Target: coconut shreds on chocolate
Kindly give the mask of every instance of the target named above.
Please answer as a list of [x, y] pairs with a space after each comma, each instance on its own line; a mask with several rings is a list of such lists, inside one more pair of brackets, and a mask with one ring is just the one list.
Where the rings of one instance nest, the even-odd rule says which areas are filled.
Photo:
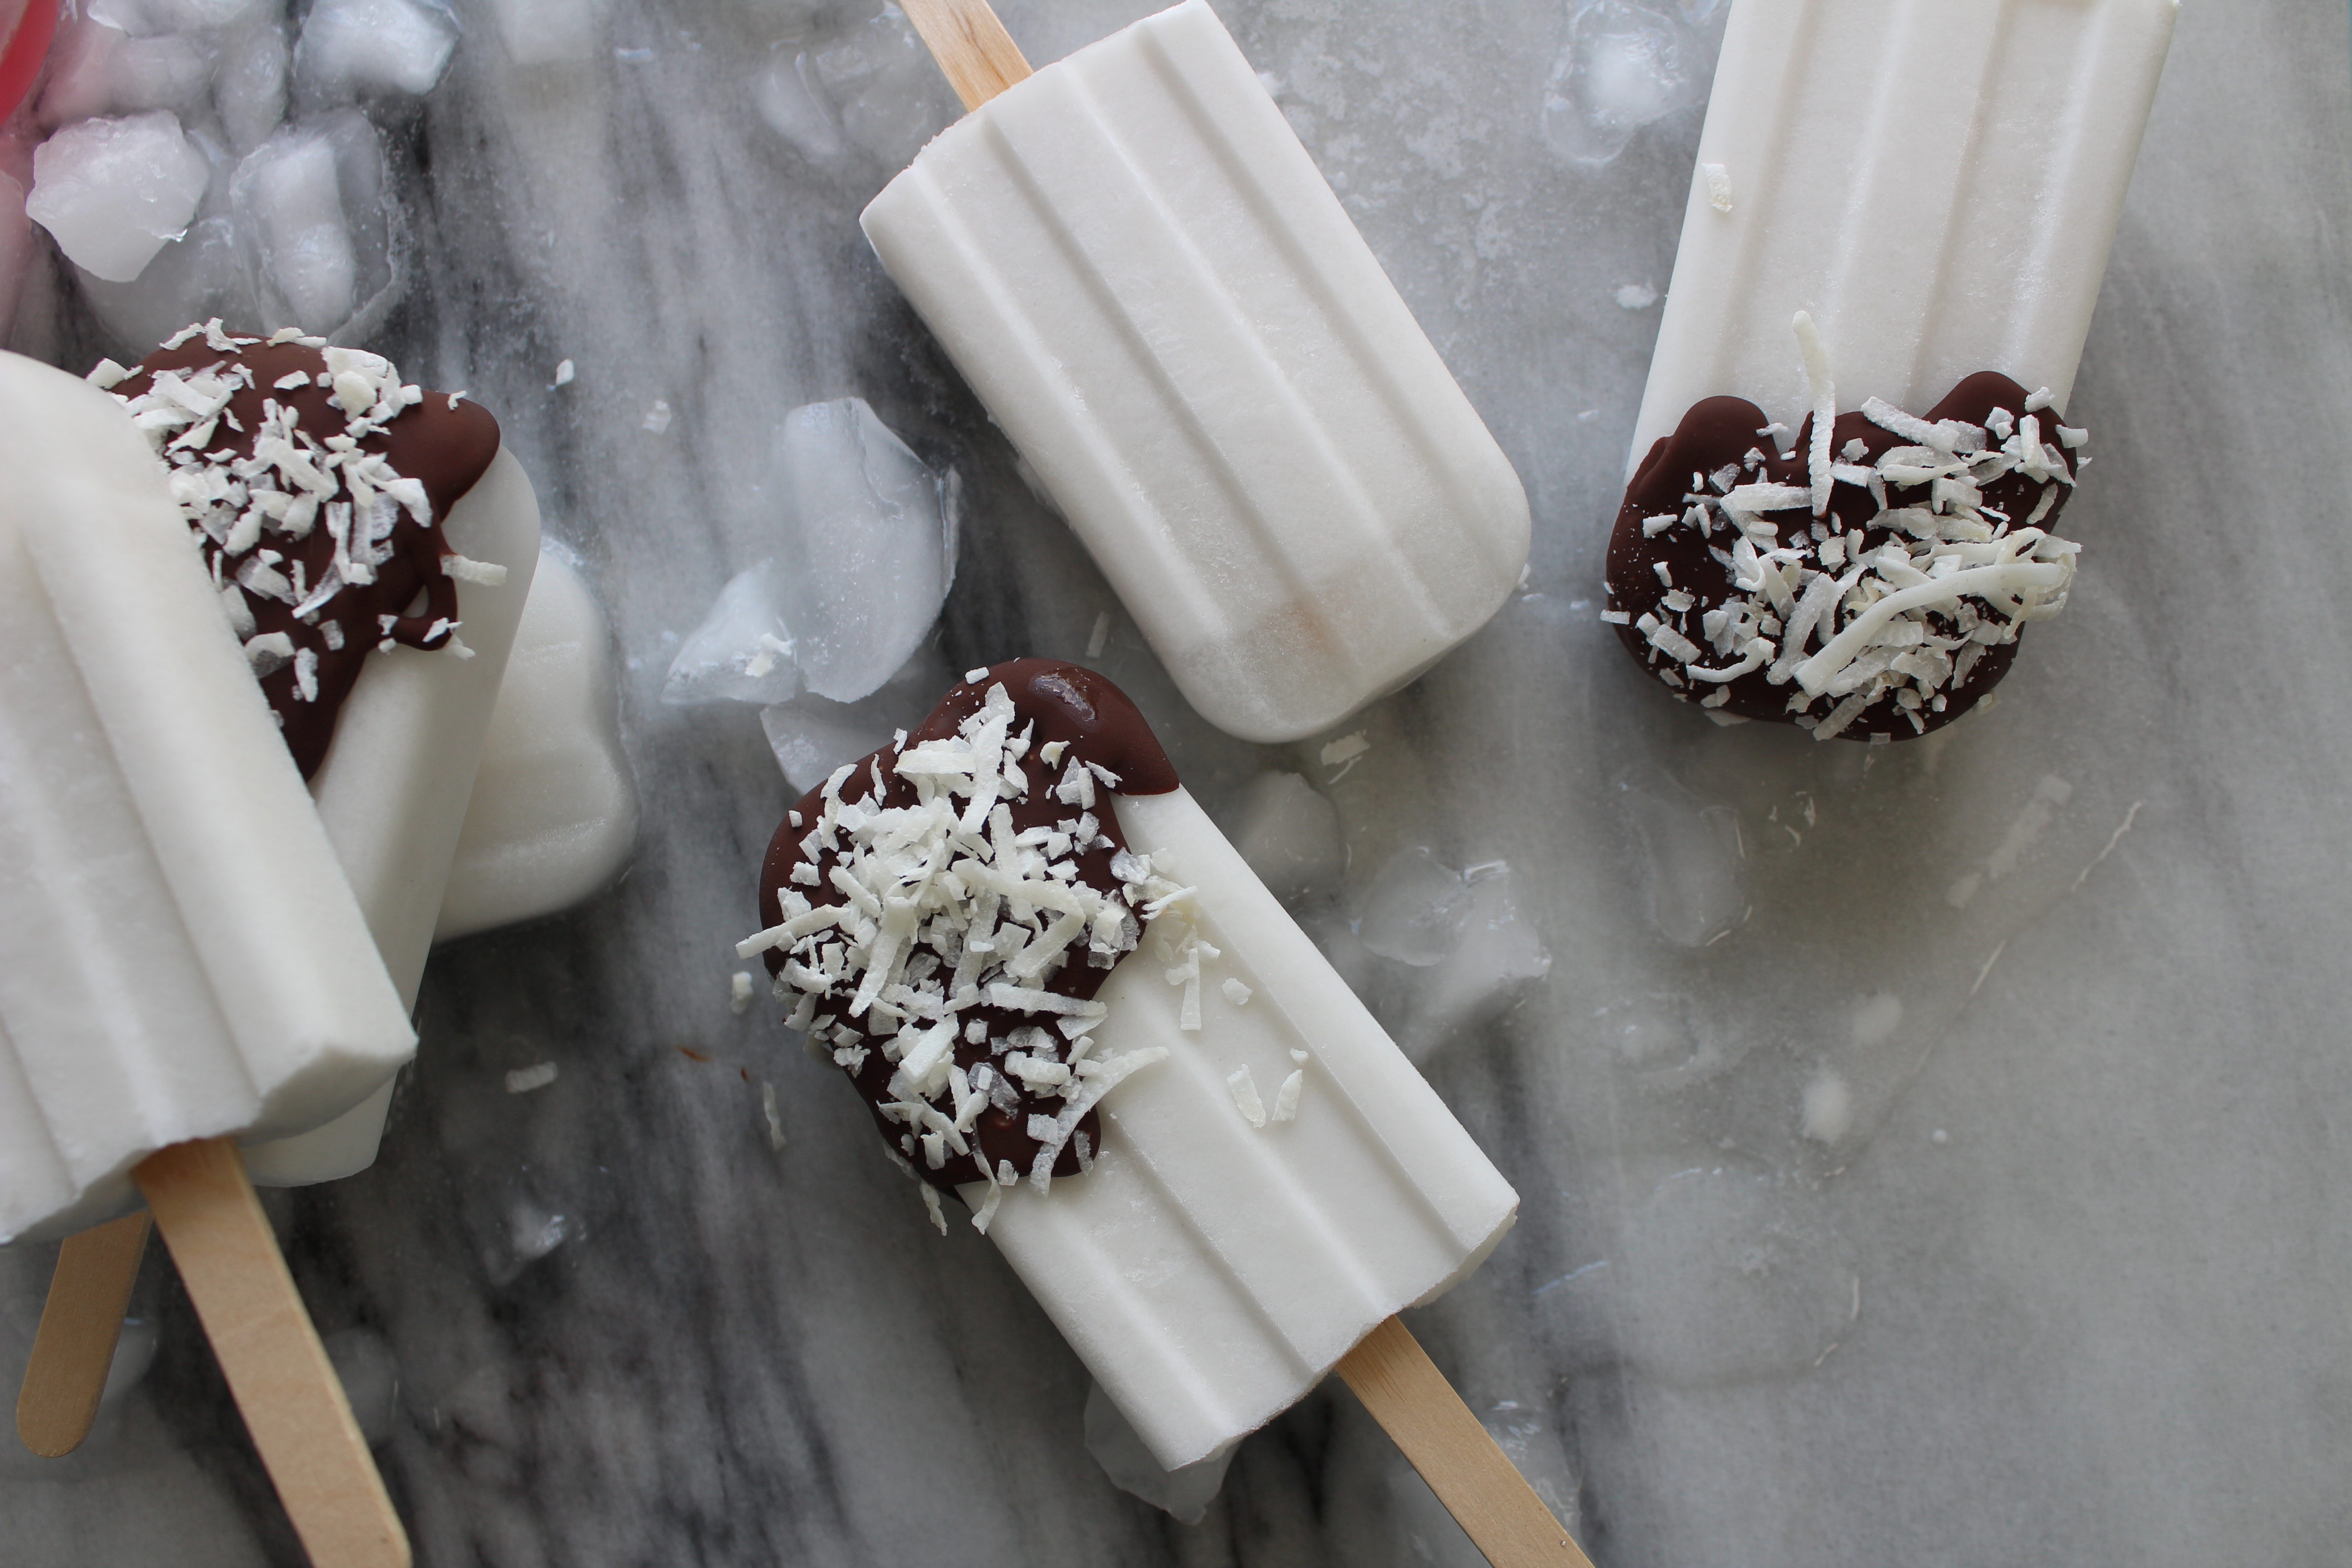
[[[1722, 571], [1727, 593], [1682, 580], [1663, 594], [1613, 569], [1604, 620], [1622, 627], [1658, 679], [1710, 710], [1760, 680], [1786, 689], [1785, 717], [1826, 741], [1872, 713], [1875, 740], [1905, 721], [1915, 734], [1934, 727], [1987, 652], [2015, 643], [2024, 624], [2056, 615], [2065, 604], [2080, 547], [2044, 528], [2074, 482], [2075, 452], [2087, 434], [2056, 423], [2045, 391], [1990, 409], [1983, 423], [1917, 417], [1872, 397], [1859, 416], [1882, 435], [1831, 447], [1834, 403], [1816, 342], [1805, 341], [1816, 400], [1804, 447], [1769, 457], [1761, 443], [1790, 437], [1785, 426], [1763, 426], [1742, 460], [1689, 475], [1679, 514], [1639, 516], [1630, 495], [1615, 547], [1635, 556], [1679, 543], [1685, 560], [1711, 559]], [[2004, 510], [1986, 498], [1994, 484], [2027, 500]], [[1783, 471], [1801, 464], [1806, 483], [1774, 483], [1767, 470]], [[1844, 501], [1866, 496], [1866, 511]]]
[[[908, 1160], [940, 1172], [950, 1157], [977, 1159], [991, 1190], [973, 1220], [985, 1232], [1003, 1188], [1025, 1176], [1043, 1192], [1066, 1149], [1087, 1168], [1094, 1153], [1079, 1123], [1118, 1082], [1168, 1055], [1159, 1047], [1099, 1057], [1093, 1036], [1108, 1007], [1046, 989], [1057, 971], [1074, 963], [1108, 970], [1135, 948], [1148, 921], [1183, 975], [1185, 1026], [1197, 1027], [1199, 963], [1216, 951], [1200, 940], [1187, 914], [1192, 890], [1168, 879], [1149, 856], [1121, 849], [1109, 861], [1116, 885], [1104, 891], [1080, 874], [1079, 857], [1113, 846], [1096, 814], [1098, 792], [1117, 780], [1056, 745], [1031, 756], [1034, 723], [1015, 732], [1016, 705], [999, 681], [950, 736], [909, 744], [904, 736], [870, 760], [836, 770], [819, 795], [823, 807], [800, 841], [803, 857], [779, 894], [778, 923], [738, 944], [739, 956], [782, 952], [775, 990], [814, 1047], [856, 1075], [876, 1050], [894, 1068], [880, 1110]], [[1017, 1114], [1038, 1152], [1024, 1173], [1005, 1160], [992, 1168], [976, 1152], [975, 1127], [989, 1107]], [[1035, 802], [1037, 791], [1066, 812], [1057, 821], [1015, 832], [1012, 807]], [[912, 805], [884, 805], [883, 768], [912, 786]], [[842, 789], [865, 768], [874, 770], [872, 795], [844, 802]], [[988, 1047], [986, 1060], [959, 1064], [957, 1043]], [[838, 895], [839, 902], [816, 902], [813, 889]], [[992, 1034], [989, 1018], [1015, 1022]]]
[[[168, 487], [201, 552], [226, 617], [262, 679], [292, 666], [291, 677], [267, 689], [306, 775], [313, 770], [354, 668], [334, 656], [403, 643], [472, 657], [458, 636], [455, 595], [433, 588], [434, 563], [417, 563], [433, 611], [424, 618], [398, 615], [413, 594], [409, 567], [392, 568], [419, 538], [433, 548], [440, 577], [494, 588], [505, 580], [504, 567], [438, 551], [435, 501], [425, 479], [400, 471], [387, 454], [386, 429], [425, 398], [385, 358], [286, 329], [267, 339], [229, 334], [217, 319], [176, 332], [146, 364], [131, 371], [106, 360], [88, 378], [115, 395], [168, 468]], [[322, 696], [321, 655], [333, 666]]]

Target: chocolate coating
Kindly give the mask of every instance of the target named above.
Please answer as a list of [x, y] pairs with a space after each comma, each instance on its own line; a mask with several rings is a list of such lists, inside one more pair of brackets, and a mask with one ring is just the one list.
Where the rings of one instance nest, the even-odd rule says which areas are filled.
[[[1698, 601], [1685, 619], [1695, 628], [1700, 615], [1737, 596], [1729, 569], [1711, 552], [1709, 538], [1683, 524], [1645, 538], [1643, 518], [1685, 511], [1693, 474], [1711, 474], [1760, 450], [1762, 468], [1743, 469], [1739, 481], [1807, 486], [1812, 417], [1808, 415], [1783, 459], [1762, 432], [1767, 416], [1744, 398], [1717, 395], [1693, 405], [1672, 436], [1658, 439], [1631, 481], [1612, 530], [1606, 563], [1607, 605], [1637, 623], [1645, 613], [1669, 618], [1661, 603], [1668, 590], [1654, 567], [1665, 562], [1675, 586]], [[1945, 689], [1945, 709], [1919, 713], [1922, 728], [1916, 728], [1890, 694], [1874, 702], [1840, 733], [1843, 739], [1905, 738], [1938, 728], [1969, 711], [2009, 670], [2018, 649], [2015, 640], [1988, 646], [1965, 678]], [[1982, 426], [1995, 408], [2024, 414], [2028, 391], [1999, 372], [1979, 372], [1961, 380], [1924, 418], [1930, 423], [1949, 419]], [[1791, 683], [1774, 684], [1760, 668], [1718, 686], [1687, 685], [1674, 693], [1688, 702], [1727, 689], [1726, 712], [1790, 723]], [[1842, 483], [1832, 489], [1829, 511], [1864, 552], [1896, 538], [1867, 490]], [[1836, 455], [1859, 439], [1866, 466], [1909, 441], [1851, 411], [1834, 420], [1830, 449]], [[2021, 520], [2033, 510], [2046, 485], [2012, 472], [1983, 487], [1983, 504]], [[1784, 544], [1807, 541], [1817, 520], [1807, 507], [1768, 513]], [[1654, 672], [1675, 669], [1674, 660], [1660, 658], [1634, 624], [1614, 627], [1628, 652]], [[2052, 528], [2072, 489], [2063, 484], [2039, 526]], [[1948, 633], [1955, 624], [1942, 612], [1930, 612], [1930, 624]], [[2070, 451], [2064, 457], [2071, 474], [2078, 460]]]
[[[247, 592], [258, 635], [278, 632], [318, 656], [316, 698], [303, 700], [291, 662], [259, 678], [265, 695], [280, 719], [287, 744], [305, 779], [314, 774], [328, 752], [338, 715], [369, 656], [385, 637], [410, 647], [438, 648], [452, 633], [432, 631], [436, 622], [460, 620], [457, 586], [441, 563], [451, 551], [442, 529], [450, 510], [486, 471], [500, 446], [498, 421], [478, 405], [430, 392], [380, 430], [359, 439], [361, 449], [380, 454], [402, 475], [423, 483], [434, 520], [429, 529], [401, 512], [390, 540], [395, 552], [369, 584], [347, 584], [307, 622], [283, 601]], [[112, 391], [127, 401], [148, 392], [157, 371], [194, 372], [237, 362], [250, 368], [255, 384], [236, 393], [226, 410], [242, 432], [223, 419], [207, 451], [237, 458], [251, 458], [268, 400], [298, 411], [300, 428], [320, 441], [346, 431], [346, 415], [318, 380], [327, 364], [320, 352], [294, 343], [246, 345], [233, 355], [213, 347], [200, 335], [150, 355]], [[300, 540], [269, 530], [257, 545], [302, 563], [310, 584], [321, 583], [335, 553], [327, 527], [318, 525]], [[199, 532], [205, 564], [230, 582], [250, 552], [228, 556], [221, 542]], [[299, 371], [309, 378], [303, 386], [280, 390], [274, 383]], [[323, 628], [331, 621], [342, 628], [342, 647], [331, 647]], [[422, 613], [409, 613], [422, 595]]]
[[[862, 758], [839, 792], [843, 803], [870, 799], [879, 774], [886, 806], [911, 805], [918, 799], [914, 784], [892, 771], [891, 762], [903, 748], [953, 736], [964, 720], [981, 709], [990, 686], [1001, 681], [1015, 707], [1014, 731], [1034, 724], [1029, 759], [1053, 742], [1066, 742], [1069, 754], [1117, 774], [1121, 795], [1167, 794], [1180, 786], [1173, 766], [1134, 703], [1108, 679], [1076, 665], [1024, 658], [990, 667], [982, 679], [956, 685], [908, 738]], [[1028, 1117], [1059, 1110], [1060, 1100], [1022, 1092], [1013, 1110], [992, 1104], [980, 1115], [971, 1143], [992, 1167], [1004, 1160], [1026, 1173], [1042, 1145], [1027, 1132]], [[773, 921], [793, 868], [806, 858], [802, 843], [824, 810], [822, 789], [811, 792], [795, 805], [802, 826], [787, 816], [771, 840], [759, 879], [758, 913], [762, 925]], [[1080, 879], [1101, 893], [1116, 894], [1122, 886], [1110, 863], [1127, 844], [1108, 791], [1093, 808], [1108, 844], [1076, 855]], [[895, 1066], [877, 1048], [849, 1075], [872, 1110], [877, 1126], [895, 1152], [905, 1128], [882, 1115]], [[1035, 984], [1050, 992], [1081, 1001], [1093, 998], [1111, 971], [1087, 963], [1080, 951]], [[1075, 815], [1038, 781], [1020, 801], [1006, 801], [1017, 833]], [[982, 1168], [972, 1156], [950, 1154], [940, 1169], [916, 1168], [925, 1179], [946, 1191], [982, 1178]], [[1004, 1009], [978, 1005], [962, 1012], [962, 1019], [983, 1021], [989, 1037], [999, 1040], [1034, 1018]], [[839, 904], [846, 899], [826, 878], [834, 858], [829, 851], [817, 858], [818, 886], [797, 889], [814, 904]], [[990, 1044], [957, 1038], [954, 1059], [965, 1068], [992, 1058]], [[819, 1003], [817, 1016], [864, 1033], [842, 999]], [[1075, 1147], [1065, 1146], [1052, 1169], [1057, 1177], [1079, 1171]], [[1099, 1114], [1091, 1110], [1077, 1124], [1094, 1147], [1100, 1145]], [[781, 973], [787, 954], [772, 949], [764, 957], [771, 973]]]

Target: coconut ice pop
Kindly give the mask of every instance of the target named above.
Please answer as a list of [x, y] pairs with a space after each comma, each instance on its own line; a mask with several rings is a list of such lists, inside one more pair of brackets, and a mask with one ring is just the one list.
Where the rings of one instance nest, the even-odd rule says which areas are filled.
[[292, 1133], [338, 1116], [404, 1062], [415, 1046], [404, 1010], [168, 488], [166, 474], [130, 415], [101, 393], [16, 355], [0, 360], [0, 849], [13, 873], [0, 881], [0, 1237], [58, 1223], [134, 1178], [155, 1213], [290, 1516], [315, 1558], [404, 1564], [406, 1542], [247, 1183], [231, 1135]]
[[1634, 656], [1682, 698], [1728, 715], [1792, 721], [1820, 738], [1897, 739], [1936, 729], [1969, 710], [2010, 667], [2022, 626], [2063, 605], [2076, 548], [2052, 531], [2075, 481], [2086, 433], [2063, 422], [2072, 385], [2176, 11], [2173, 0], [1738, 0], [1728, 18], [1667, 302], [1628, 465], [1631, 482], [1609, 545], [1607, 618]]
[[[1077, 667], [1025, 658], [971, 672], [913, 733], [836, 773], [787, 814], [763, 865], [759, 908], [771, 925], [738, 950], [765, 955], [796, 1026], [852, 1078], [888, 1145], [920, 1179], [934, 1221], [945, 1229], [944, 1192], [961, 1196], [1162, 1465], [1173, 1470], [1220, 1451], [1293, 1404], [1402, 1309], [1433, 1298], [1477, 1266], [1513, 1221], [1517, 1197], [1424, 1081], [1190, 797], [1138, 710], [1108, 680]], [[1556, 1561], [1565, 1536], [1486, 1440], [1448, 1447], [1500, 1468], [1506, 1509]]]
[[[275, 342], [230, 336], [217, 323], [184, 331], [131, 374], [109, 365], [99, 372], [171, 467], [173, 493], [297, 765], [310, 775], [318, 815], [404, 1008], [414, 1005], [499, 679], [540, 551], [537, 504], [519, 464], [499, 447], [496, 422], [478, 406], [403, 385], [388, 361], [281, 333]], [[24, 1434], [42, 1452], [68, 1451], [88, 1428], [113, 1341], [68, 1328], [68, 1303], [104, 1300], [127, 1289], [137, 1248], [70, 1248], [62, 1258], [26, 1386], [48, 1425]], [[248, 1175], [261, 1185], [299, 1184], [349, 1175], [373, 1162], [393, 1085], [389, 1074], [349, 1110], [291, 1136], [247, 1142]], [[51, 1222], [51, 1229], [136, 1202], [126, 1183], [92, 1189], [74, 1215]], [[112, 1293], [79, 1274], [112, 1267]], [[467, 642], [457, 639], [460, 574]]]
[[[1221, 728], [1246, 739], [1275, 742], [1315, 733], [1412, 679], [1484, 625], [1519, 580], [1528, 554], [1529, 512], [1517, 476], [1233, 40], [1202, 0], [1176, 5], [1031, 74], [983, 4], [908, 8], [972, 112], [936, 138], [868, 206], [860, 220], [878, 257], [1062, 510], [1192, 706]], [[991, 41], [984, 58], [953, 53], [981, 36]]]

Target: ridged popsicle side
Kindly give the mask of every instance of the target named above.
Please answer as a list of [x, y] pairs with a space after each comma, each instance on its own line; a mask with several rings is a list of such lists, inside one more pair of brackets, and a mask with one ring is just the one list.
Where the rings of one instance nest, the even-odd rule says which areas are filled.
[[1231, 733], [1266, 742], [1311, 734], [1405, 680], [1481, 626], [1516, 584], [1528, 554], [1528, 509], [1517, 476], [1213, 12], [1192, 0], [1048, 66], [942, 133], [867, 208], [861, 221], [879, 257], [1066, 513], [1194, 707]]
[[1922, 412], [1968, 374], [1992, 369], [2067, 402], [2177, 10], [2177, 0], [1738, 0], [1729, 17], [1628, 472], [1704, 396], [1745, 396], [1792, 427], [1811, 404], [1790, 320], [1804, 309], [1821, 330], [1842, 410], [1874, 396]]
[[[1007, 1194], [989, 1233], [1160, 1462], [1172, 1469], [1212, 1454], [1295, 1403], [1372, 1327], [1402, 1308], [1435, 1297], [1476, 1266], [1512, 1223], [1517, 1198], [1438, 1097], [1186, 793], [1117, 799], [1128, 840], [1198, 893], [1200, 935], [1222, 952], [1207, 966], [1200, 1031], [1179, 1029], [1178, 995], [1147, 950], [1121, 965], [1101, 993], [1110, 1016], [1097, 1032], [1102, 1056], [1164, 1046], [1170, 1058], [1136, 1074], [1104, 1102], [1104, 1151], [1087, 1174]], [[1294, 1067], [1292, 1048], [1309, 1053], [1296, 1121], [1252, 1128], [1237, 1107], [1228, 1076], [1245, 1066], [1267, 1104]], [[1251, 988], [1249, 1000], [1235, 1005], [1219, 988], [1228, 976]]]
[[95, 1186], [101, 1205], [127, 1202], [130, 1158], [171, 1139], [184, 1126], [233, 1127], [258, 1113], [259, 1101], [138, 816], [18, 531], [18, 501], [35, 495], [12, 484], [0, 510], [0, 1240], [68, 1210]]

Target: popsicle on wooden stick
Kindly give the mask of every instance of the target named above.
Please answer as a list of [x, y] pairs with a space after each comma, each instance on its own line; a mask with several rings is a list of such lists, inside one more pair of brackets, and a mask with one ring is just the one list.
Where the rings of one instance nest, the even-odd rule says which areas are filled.
[[[172, 467], [172, 490], [299, 769], [404, 1005], [413, 1005], [494, 702], [539, 555], [539, 516], [529, 481], [479, 405], [404, 385], [388, 361], [280, 332], [272, 342], [226, 333], [216, 322], [186, 330], [130, 373], [109, 365], [98, 373]], [[41, 1338], [27, 1369], [19, 1434], [39, 1453], [68, 1452], [86, 1432], [108, 1369], [98, 1354], [114, 1342], [114, 1324], [68, 1331], [69, 1314], [127, 1294], [140, 1256], [136, 1247], [70, 1247], [61, 1255]], [[294, 1137], [256, 1142], [244, 1153], [249, 1173], [259, 1185], [296, 1185], [348, 1175], [373, 1162], [392, 1087], [390, 1077], [347, 1111]], [[83, 1215], [136, 1201], [124, 1182], [95, 1185], [77, 1206]], [[429, 605], [424, 616], [404, 614], [420, 594]]]
[[945, 1228], [941, 1193], [959, 1194], [1161, 1465], [1174, 1470], [1216, 1453], [1282, 1412], [1339, 1365], [1480, 1545], [1500, 1563], [1580, 1563], [1554, 1520], [1418, 1351], [1394, 1313], [1436, 1297], [1477, 1266], [1511, 1224], [1517, 1199], [1438, 1098], [1185, 791], [1138, 710], [1108, 680], [1078, 667], [1025, 658], [971, 672], [912, 734], [837, 773], [796, 805], [776, 833], [762, 871], [760, 910], [772, 924], [739, 951], [766, 955], [797, 1026], [850, 1075]]
[[[339, 1116], [400, 1066], [415, 1047], [403, 1006], [148, 442], [121, 405], [69, 376], [0, 353], [0, 855], [13, 869], [0, 883], [0, 1235], [15, 1236], [76, 1213], [133, 1172], [163, 1226], [209, 1331], [236, 1340], [224, 1358], [257, 1438], [289, 1423], [306, 1436], [299, 1445], [262, 1444], [299, 1534], [334, 1563], [404, 1564], [406, 1542], [281, 1263], [225, 1293], [230, 1250], [249, 1249], [257, 1211], [240, 1163], [204, 1155], [227, 1134], [295, 1132]], [[237, 1365], [272, 1369], [257, 1382]]]
[[860, 220], [879, 258], [1061, 508], [1193, 707], [1232, 734], [1269, 742], [1310, 735], [1410, 680], [1485, 624], [1517, 583], [1528, 556], [1529, 514], [1518, 479], [1236, 46], [1202, 0], [1153, 16], [1031, 75], [985, 4], [929, 0], [908, 12], [972, 112], [936, 138], [868, 206]]
[[1677, 695], [1727, 717], [1792, 721], [1819, 738], [1900, 739], [1932, 731], [1970, 710], [2012, 664], [2021, 626], [2063, 606], [2076, 549], [2053, 531], [2083, 464], [2086, 432], [2064, 422], [2074, 379], [2174, 18], [2177, 0], [1736, 0], [1728, 18], [1675, 264], [1608, 556], [1606, 613], [1627, 648]]

